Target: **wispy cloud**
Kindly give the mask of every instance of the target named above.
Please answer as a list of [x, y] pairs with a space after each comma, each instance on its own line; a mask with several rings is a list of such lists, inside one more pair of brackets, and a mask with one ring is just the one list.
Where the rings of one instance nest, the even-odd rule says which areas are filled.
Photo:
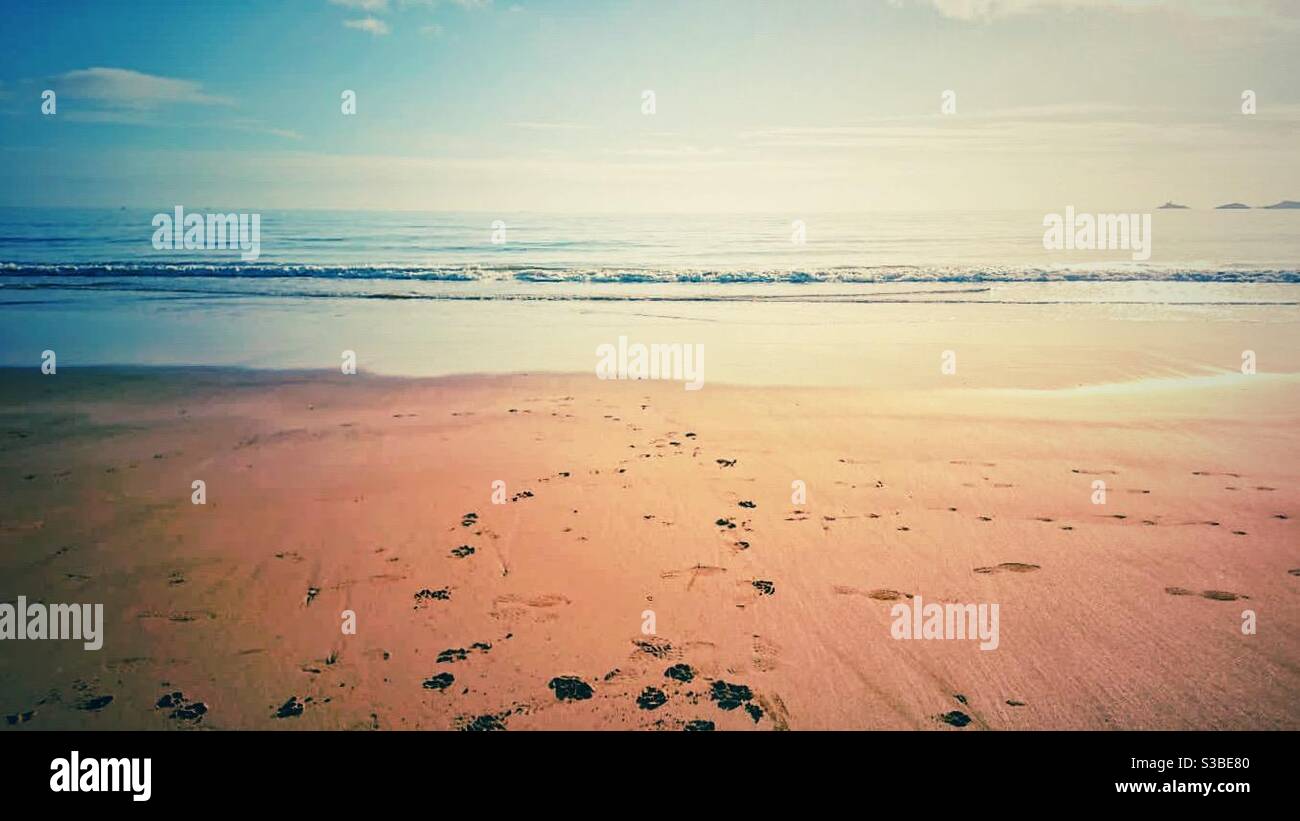
[[217, 105], [229, 106], [235, 104], [229, 98], [208, 94], [198, 82], [152, 75], [124, 68], [94, 67], [67, 72], [50, 79], [51, 87], [63, 98], [89, 100], [107, 108], [146, 110], [169, 104]]
[[982, 22], [1028, 14], [1058, 12], [1091, 12], [1108, 13], [1164, 11], [1206, 19], [1242, 18], [1281, 19], [1300, 15], [1300, 8], [1291, 0], [889, 0], [893, 6], [917, 5], [930, 6], [942, 16], [957, 20]]
[[[375, 15], [387, 15], [392, 11], [394, 6], [403, 11], [409, 8], [417, 8], [433, 9], [447, 2], [466, 10], [488, 8], [491, 4], [491, 0], [328, 0], [329, 4], [368, 13], [366, 17], [362, 18], [344, 20], [344, 27], [367, 32], [374, 36], [383, 36], [391, 33], [392, 27], [387, 21]], [[419, 27], [418, 32], [423, 36], [441, 36], [444, 31], [442, 24], [430, 23]]]
[[[998, 18], [1043, 11], [1088, 8], [1098, 8], [1115, 5], [1107, 0], [911, 0], [931, 6], [943, 16], [961, 20], [976, 20], [985, 21]], [[903, 5], [905, 0], [890, 0], [895, 5]]]
[[296, 131], [267, 125], [259, 120], [247, 119], [231, 120], [223, 126], [238, 131], [276, 137], [284, 139], [297, 140], [302, 139], [302, 135]]
[[389, 6], [388, 0], [329, 0], [330, 4], [339, 6], [361, 10], [367, 12], [382, 12], [387, 10]]
[[1032, 152], [1080, 155], [1141, 151], [1226, 151], [1248, 148], [1261, 151], [1281, 151], [1293, 137], [1300, 106], [1275, 104], [1266, 116], [1251, 117], [1252, 128], [1243, 129], [1237, 119], [1223, 117], [1222, 113], [1111, 105], [1070, 104], [999, 109], [974, 115], [944, 116], [882, 117], [851, 125], [774, 127], [743, 131], [738, 136], [742, 145], [768, 150], [873, 152], [890, 150], [921, 155], [943, 153], [970, 155], [978, 152], [1014, 155]]
[[702, 148], [694, 145], [683, 145], [671, 147], [638, 147], [623, 149], [612, 149], [605, 151], [607, 155], [626, 157], [648, 159], [688, 160], [722, 156], [728, 153], [724, 149], [717, 147]]
[[98, 110], [60, 111], [60, 118], [69, 122], [103, 125], [119, 125], [186, 130], [227, 130], [268, 136], [290, 140], [301, 140], [303, 135], [296, 131], [269, 125], [260, 120], [249, 118], [226, 119], [214, 120], [206, 118], [194, 121], [170, 119], [150, 110]]
[[590, 127], [582, 123], [564, 122], [549, 122], [525, 121], [523, 122], [514, 122], [509, 124], [511, 127], [528, 130], [541, 130], [546, 131], [550, 130], [561, 131], [582, 130]]
[[345, 27], [363, 31], [375, 36], [381, 36], [389, 34], [391, 30], [387, 23], [375, 17], [367, 17], [365, 18], [349, 20], [344, 21]]

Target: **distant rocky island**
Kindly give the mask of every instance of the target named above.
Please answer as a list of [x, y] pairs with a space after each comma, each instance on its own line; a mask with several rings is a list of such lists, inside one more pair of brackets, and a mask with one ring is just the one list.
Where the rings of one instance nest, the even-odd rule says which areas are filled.
[[[1300, 209], [1300, 201], [1284, 200], [1274, 204], [1265, 206], [1260, 206], [1261, 209]], [[1243, 203], [1237, 202], [1233, 202], [1220, 205], [1215, 207], [1215, 210], [1231, 210], [1252, 209], [1253, 207]], [[1171, 201], [1167, 201], [1166, 203], [1158, 207], [1158, 210], [1188, 210], [1190, 207]]]

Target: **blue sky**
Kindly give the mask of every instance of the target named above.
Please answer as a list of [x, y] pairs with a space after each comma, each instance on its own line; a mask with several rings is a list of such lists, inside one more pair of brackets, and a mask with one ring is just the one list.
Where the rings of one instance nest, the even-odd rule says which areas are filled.
[[[1172, 198], [1204, 205], [1300, 198], [1300, 55], [1300, 4], [1286, 0], [917, 0], [771, 2], [379, 0], [286, 0], [282, 2], [52, 2], [10, 7], [0, 37], [0, 204], [116, 206], [201, 202], [231, 207], [316, 207], [508, 211], [846, 210], [1093, 207], [1113, 210], [1147, 207]], [[340, 114], [343, 89], [357, 92], [357, 115]], [[57, 114], [41, 115], [41, 91], [58, 93]], [[1258, 114], [1240, 113], [1244, 89], [1257, 93]], [[939, 110], [945, 90], [955, 91], [956, 113]], [[655, 114], [641, 112], [644, 90], [655, 91]]]

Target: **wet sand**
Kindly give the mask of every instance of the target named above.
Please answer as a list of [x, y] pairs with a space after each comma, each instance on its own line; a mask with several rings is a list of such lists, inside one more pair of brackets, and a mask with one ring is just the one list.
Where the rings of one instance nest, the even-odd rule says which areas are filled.
[[[0, 653], [0, 728], [759, 729], [1300, 728], [1300, 484], [1300, 388], [1292, 377], [1261, 375], [1133, 380], [1054, 390], [774, 388], [596, 380], [591, 374], [393, 378], [322, 373], [193, 369], [63, 369], [49, 378], [32, 369], [0, 371], [0, 601], [103, 602], [106, 621], [103, 650], [89, 652], [73, 641], [6, 641]], [[928, 602], [999, 603], [1000, 646], [983, 652], [974, 641], [902, 641], [891, 638], [891, 608], [918, 595]], [[191, 504], [192, 481], [206, 482], [206, 505]], [[1243, 610], [1256, 612], [1258, 633], [1242, 634]], [[1095, 480], [1106, 482], [1106, 504], [1093, 504]], [[347, 610], [356, 613], [355, 636], [342, 631]], [[792, 482], [806, 483], [806, 501], [792, 499]]]

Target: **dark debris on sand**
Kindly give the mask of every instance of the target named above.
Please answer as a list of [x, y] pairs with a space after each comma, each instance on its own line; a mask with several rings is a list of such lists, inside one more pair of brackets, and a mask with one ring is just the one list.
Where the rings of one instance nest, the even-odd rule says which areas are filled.
[[639, 707], [644, 710], [654, 710], [664, 705], [667, 701], [667, 697], [665, 693], [657, 688], [647, 686], [636, 700]]
[[489, 714], [484, 714], [473, 718], [461, 721], [459, 728], [462, 731], [472, 732], [503, 731], [507, 729], [502, 719], [505, 714], [501, 716]]
[[967, 725], [971, 722], [971, 718], [963, 712], [954, 710], [939, 716], [940, 720], [950, 725], [957, 727], [963, 727]]
[[415, 607], [418, 609], [421, 605], [426, 604], [430, 601], [437, 600], [445, 601], [451, 599], [450, 590], [447, 588], [442, 588], [438, 590], [433, 590], [426, 588], [417, 592], [414, 596], [416, 603]]
[[426, 689], [437, 690], [445, 690], [454, 683], [454, 676], [450, 673], [444, 672], [433, 676], [423, 682], [422, 686]]
[[169, 718], [177, 720], [199, 722], [208, 710], [207, 706], [202, 702], [191, 701], [186, 699], [181, 691], [175, 691], [161, 697], [156, 704], [156, 709], [170, 709]]
[[712, 699], [718, 703], [719, 708], [728, 711], [736, 709], [752, 699], [752, 692], [748, 686], [730, 683], [719, 680], [712, 682], [710, 695]]
[[694, 670], [688, 665], [683, 663], [679, 663], [671, 666], [664, 671], [664, 676], [682, 682], [687, 683], [691, 682], [695, 676]]
[[584, 700], [592, 698], [593, 692], [591, 687], [579, 678], [571, 676], [560, 676], [550, 680], [548, 688], [554, 690], [557, 700]]

